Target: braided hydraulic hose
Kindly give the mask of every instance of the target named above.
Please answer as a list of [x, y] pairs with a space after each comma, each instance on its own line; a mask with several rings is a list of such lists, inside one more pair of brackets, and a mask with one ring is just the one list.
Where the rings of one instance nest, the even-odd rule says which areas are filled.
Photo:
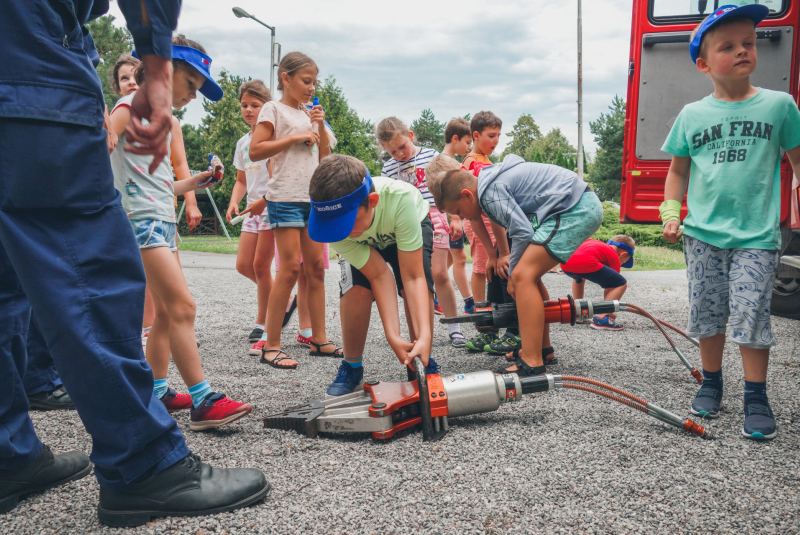
[[563, 387], [566, 388], [577, 389], [582, 390], [600, 395], [619, 402], [643, 413], [647, 414], [648, 410], [645, 406], [639, 405], [631, 401], [597, 389], [582, 385], [576, 384], [564, 383]]
[[626, 310], [650, 319], [664, 336], [673, 350], [681, 361], [698, 383], [702, 383], [703, 378], [700, 372], [690, 364], [684, 355], [671, 339], [662, 326], [662, 324], [667, 325], [674, 330], [679, 332], [688, 338], [689, 337], [677, 329], [662, 322], [640, 307], [627, 303], [625, 304]]
[[[564, 388], [577, 389], [593, 393], [611, 399], [669, 424], [686, 430], [703, 438], [713, 438], [713, 431], [705, 428], [688, 419], [684, 419], [641, 398], [614, 386], [591, 379], [575, 376], [560, 376]], [[596, 388], [574, 383], [586, 383], [609, 390], [620, 396]]]
[[641, 398], [616, 387], [591, 379], [575, 376], [563, 375], [561, 379], [565, 381], [582, 382], [601, 387], [628, 398], [641, 405], [646, 406], [647, 402]]

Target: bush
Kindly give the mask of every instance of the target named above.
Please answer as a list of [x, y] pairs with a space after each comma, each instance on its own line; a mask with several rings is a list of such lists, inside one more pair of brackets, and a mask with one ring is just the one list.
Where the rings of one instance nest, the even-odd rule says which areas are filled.
[[619, 210], [614, 207], [612, 203], [604, 202], [604, 217], [602, 225], [592, 238], [603, 241], [607, 241], [616, 235], [620, 234], [624, 234], [629, 236], [635, 240], [637, 246], [650, 246], [663, 247], [679, 251], [683, 251], [683, 247], [681, 243], [671, 244], [664, 239], [662, 234], [663, 230], [660, 225], [646, 225], [624, 224], [619, 223]]

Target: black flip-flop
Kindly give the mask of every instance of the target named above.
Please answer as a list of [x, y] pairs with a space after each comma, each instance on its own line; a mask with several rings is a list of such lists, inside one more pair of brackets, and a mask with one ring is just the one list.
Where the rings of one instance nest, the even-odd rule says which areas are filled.
[[289, 306], [289, 310], [285, 312], [284, 318], [283, 320], [282, 327], [286, 327], [291, 319], [293, 314], [297, 307], [297, 295], [295, 294], [292, 301]]
[[[556, 357], [551, 358], [547, 360], [547, 356], [554, 353], [554, 349], [552, 347], [542, 348], [542, 355], [543, 361], [546, 366], [555, 364], [558, 362]], [[510, 358], [507, 353], [504, 358], [510, 362], [514, 362], [515, 358], [512, 351]]]
[[513, 364], [517, 366], [518, 369], [513, 371], [508, 370], [504, 367], [499, 368], [493, 373], [498, 374], [505, 374], [514, 373], [521, 377], [541, 375], [546, 373], [546, 368], [544, 365], [540, 366], [532, 367], [526, 363], [519, 355], [519, 350], [514, 350], [513, 354], [514, 358]]
[[[298, 364], [294, 364], [293, 366], [285, 366], [279, 365], [276, 363], [285, 360], [293, 360], [286, 353], [279, 349], [274, 349], [266, 350], [262, 349], [260, 363], [269, 365], [274, 368], [281, 369], [287, 369], [291, 370], [297, 368]], [[266, 353], [277, 353], [277, 355], [271, 360], [266, 359], [265, 356]], [[285, 356], [281, 356], [282, 353]]]
[[[341, 348], [335, 346], [334, 342], [326, 342], [321, 344], [317, 344], [312, 341], [309, 343], [316, 349], [312, 349], [309, 354], [311, 356], [317, 356], [337, 358], [344, 358]], [[325, 353], [320, 351], [321, 346], [332, 345], [336, 348], [333, 352], [329, 353]]]

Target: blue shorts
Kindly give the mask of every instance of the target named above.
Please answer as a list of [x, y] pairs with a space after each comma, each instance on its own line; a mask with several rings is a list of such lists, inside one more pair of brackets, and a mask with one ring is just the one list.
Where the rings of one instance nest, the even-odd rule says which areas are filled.
[[587, 273], [575, 273], [564, 271], [564, 274], [580, 283], [586, 280], [598, 284], [601, 288], [606, 289], [621, 287], [627, 283], [626, 279], [619, 273], [607, 266], [603, 266], [602, 268], [596, 271]]
[[289, 227], [302, 228], [307, 226], [309, 218], [311, 206], [310, 202], [277, 202], [267, 201], [268, 221], [272, 229], [284, 227]]
[[464, 238], [463, 233], [462, 235], [459, 239], [454, 241], [450, 239], [449, 246], [450, 244], [450, 249], [464, 249]]
[[176, 236], [176, 224], [158, 220], [146, 219], [144, 220], [131, 220], [131, 224], [133, 228], [136, 239], [140, 249], [159, 247], [169, 247], [172, 252], [177, 251]]
[[543, 246], [554, 260], [565, 264], [579, 246], [599, 229], [603, 220], [603, 210], [601, 202], [595, 193], [591, 191], [583, 193], [578, 203], [568, 211], [550, 218], [536, 228], [531, 238], [530, 243]]

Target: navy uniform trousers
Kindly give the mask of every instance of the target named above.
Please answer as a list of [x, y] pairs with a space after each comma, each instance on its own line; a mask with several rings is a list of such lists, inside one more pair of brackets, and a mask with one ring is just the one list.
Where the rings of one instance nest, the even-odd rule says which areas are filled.
[[141, 336], [145, 279], [140, 255], [131, 226], [114, 188], [105, 132], [100, 125], [92, 127], [28, 119], [0, 118], [0, 469], [18, 469], [35, 459], [44, 447], [34, 432], [22, 379], [27, 365], [26, 347], [31, 309], [64, 384], [93, 443], [91, 456], [100, 485], [120, 489], [140, 476], [164, 470], [189, 453], [181, 433], [161, 402], [153, 396], [153, 374], [142, 353]]
[[59, 376], [53, 360], [40, 329], [32, 314], [31, 316], [27, 337], [26, 351], [27, 355], [27, 366], [22, 380], [25, 392], [28, 396], [43, 392], [50, 392], [58, 388], [63, 384]]

